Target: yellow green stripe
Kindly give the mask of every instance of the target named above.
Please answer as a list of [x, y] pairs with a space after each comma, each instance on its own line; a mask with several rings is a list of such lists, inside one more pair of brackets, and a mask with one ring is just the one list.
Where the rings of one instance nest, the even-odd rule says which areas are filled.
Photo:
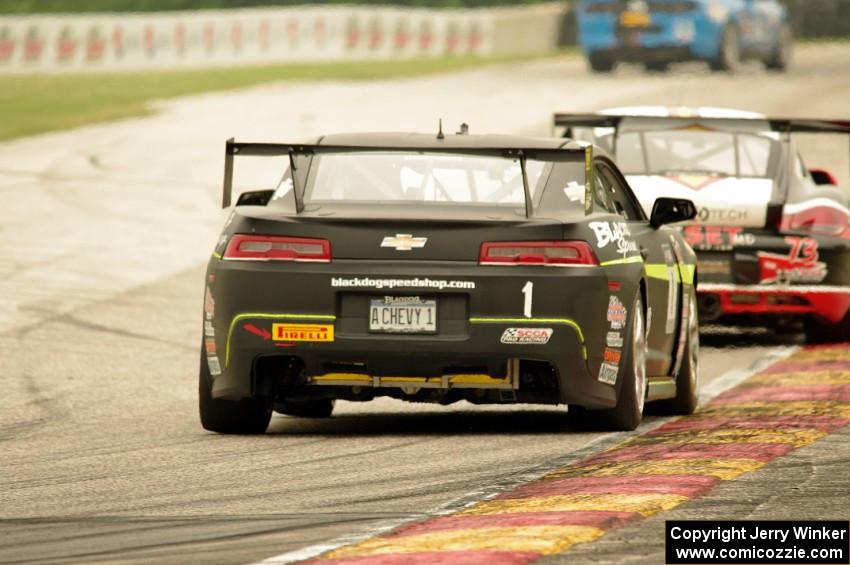
[[566, 325], [573, 328], [576, 332], [582, 344], [583, 355], [585, 360], [588, 358], [587, 349], [585, 343], [585, 339], [582, 331], [580, 325], [573, 320], [565, 318], [512, 318], [508, 317], [502, 318], [482, 318], [474, 317], [469, 319], [470, 323], [518, 324], [555, 324]]
[[657, 263], [645, 263], [645, 272], [648, 277], [658, 279], [665, 281], [669, 281], [669, 274], [668, 270], [669, 266], [664, 263], [659, 264]]
[[627, 264], [642, 263], [644, 262], [642, 257], [638, 255], [624, 258], [601, 262], [600, 266], [604, 267], [618, 265]]
[[213, 257], [220, 260], [222, 259], [222, 255], [219, 253], [215, 251], [212, 254]]
[[305, 314], [277, 313], [243, 313], [235, 316], [231, 321], [227, 334], [225, 350], [225, 369], [229, 364], [229, 357], [231, 337], [234, 330], [238, 322], [244, 319], [275, 319], [298, 320], [311, 320], [334, 321], [337, 317], [333, 315]]
[[681, 280], [684, 284], [693, 285], [696, 269], [696, 265], [692, 264], [679, 264], [679, 272]]

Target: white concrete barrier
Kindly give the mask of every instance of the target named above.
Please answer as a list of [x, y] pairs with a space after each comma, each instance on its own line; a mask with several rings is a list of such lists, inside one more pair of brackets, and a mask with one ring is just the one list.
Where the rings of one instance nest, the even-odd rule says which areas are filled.
[[0, 18], [0, 73], [55, 72], [80, 72], [244, 65], [268, 63], [383, 59], [541, 52], [556, 48], [557, 29], [565, 9], [562, 4], [544, 4], [529, 7], [502, 9], [420, 9], [389, 7], [339, 6], [317, 6], [136, 14], [97, 14], [8, 16]]

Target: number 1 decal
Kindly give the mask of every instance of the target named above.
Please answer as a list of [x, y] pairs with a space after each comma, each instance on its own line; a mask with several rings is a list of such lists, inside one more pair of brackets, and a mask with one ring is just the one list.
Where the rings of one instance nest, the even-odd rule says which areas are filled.
[[524, 316], [528, 318], [532, 317], [533, 288], [533, 283], [528, 280], [522, 289], [522, 293], [524, 294]]

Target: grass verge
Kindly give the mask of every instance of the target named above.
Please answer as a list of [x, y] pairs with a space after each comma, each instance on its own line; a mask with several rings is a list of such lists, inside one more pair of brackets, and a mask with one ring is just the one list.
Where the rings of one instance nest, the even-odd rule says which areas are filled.
[[194, 70], [150, 71], [135, 73], [60, 75], [8, 75], [0, 77], [0, 140], [71, 128], [89, 124], [151, 113], [150, 101], [206, 92], [235, 89], [276, 81], [363, 80], [397, 78], [446, 72], [490, 64], [529, 60], [534, 56], [501, 56], [497, 57], [453, 57], [396, 61], [349, 62], [275, 65]]

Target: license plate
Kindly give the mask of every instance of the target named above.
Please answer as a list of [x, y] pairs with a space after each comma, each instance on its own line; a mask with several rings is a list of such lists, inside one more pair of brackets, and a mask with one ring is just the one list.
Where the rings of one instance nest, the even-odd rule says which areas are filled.
[[436, 333], [437, 308], [435, 299], [422, 299], [418, 297], [393, 297], [388, 296], [378, 299], [371, 299], [369, 315], [369, 330], [373, 332], [394, 333]]
[[627, 12], [622, 13], [620, 18], [621, 24], [625, 27], [645, 27], [650, 25], [650, 14], [641, 12]]

